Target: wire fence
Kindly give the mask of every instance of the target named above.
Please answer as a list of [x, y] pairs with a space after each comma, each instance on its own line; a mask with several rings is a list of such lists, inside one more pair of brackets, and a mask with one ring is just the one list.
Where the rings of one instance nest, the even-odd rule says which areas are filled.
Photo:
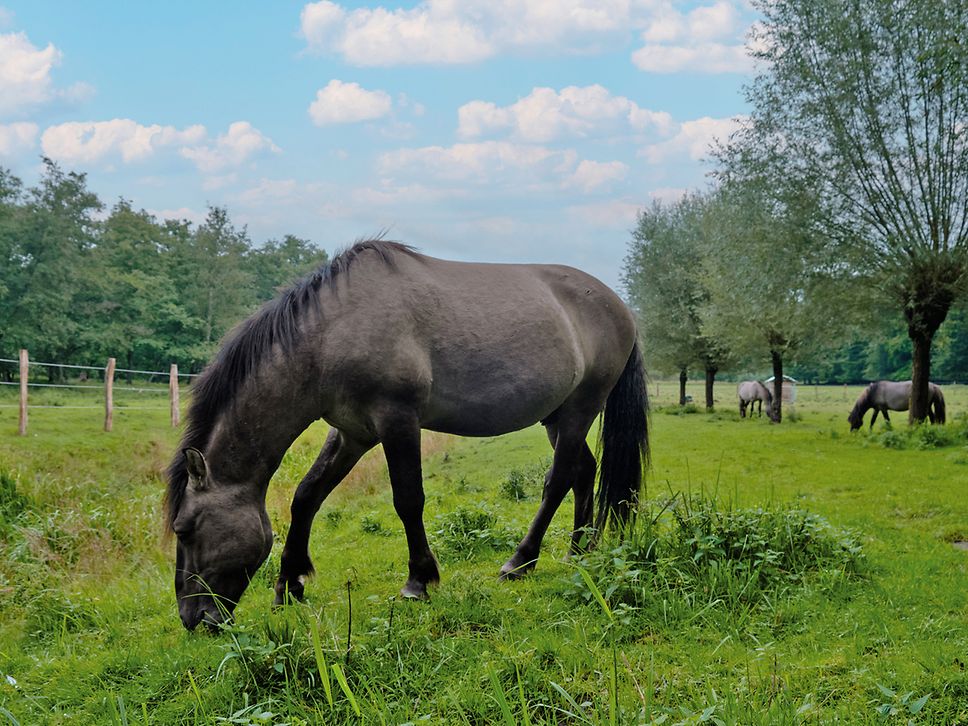
[[[26, 436], [30, 409], [41, 409], [104, 410], [104, 430], [112, 431], [114, 410], [135, 411], [169, 411], [172, 426], [177, 426], [180, 420], [180, 379], [192, 379], [200, 374], [178, 372], [177, 364], [172, 363], [168, 371], [117, 368], [115, 358], [108, 358], [105, 366], [81, 365], [42, 361], [31, 361], [27, 350], [21, 350], [18, 358], [0, 357], [0, 364], [15, 364], [19, 366], [19, 380], [0, 381], [0, 386], [15, 386], [19, 388], [19, 401], [14, 404], [0, 403], [0, 408], [19, 408], [19, 433]], [[60, 401], [39, 403], [30, 399], [30, 389], [34, 389], [46, 399], [57, 393], [71, 394], [75, 392], [83, 398], [95, 392], [98, 397], [96, 404], [77, 404]], [[79, 371], [80, 382], [51, 382], [51, 369]], [[32, 372], [46, 368], [47, 382], [32, 380]], [[95, 371], [102, 379], [101, 383], [89, 383], [89, 371]], [[168, 399], [166, 404], [152, 405], [147, 402], [166, 395]], [[147, 381], [134, 384], [133, 376], [148, 377]], [[137, 396], [133, 405], [128, 405], [127, 395]], [[115, 380], [121, 374], [129, 379], [127, 383]], [[123, 401], [116, 403], [115, 394], [121, 394]], [[152, 378], [162, 379], [152, 386]], [[142, 401], [149, 405], [139, 405]]]

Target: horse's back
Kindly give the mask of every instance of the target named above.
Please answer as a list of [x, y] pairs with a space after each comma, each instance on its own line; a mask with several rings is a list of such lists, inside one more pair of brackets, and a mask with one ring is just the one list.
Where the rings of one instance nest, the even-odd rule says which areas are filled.
[[456, 433], [488, 435], [521, 428], [549, 415], [581, 385], [611, 387], [623, 369], [635, 340], [635, 319], [617, 295], [597, 279], [581, 271], [565, 266], [465, 263], [398, 254], [390, 267], [372, 264], [352, 271], [339, 293], [342, 320], [335, 324], [328, 344], [359, 349], [352, 374], [358, 378], [369, 367], [370, 387], [385, 385], [387, 377], [415, 386], [409, 395], [419, 398], [424, 427]]

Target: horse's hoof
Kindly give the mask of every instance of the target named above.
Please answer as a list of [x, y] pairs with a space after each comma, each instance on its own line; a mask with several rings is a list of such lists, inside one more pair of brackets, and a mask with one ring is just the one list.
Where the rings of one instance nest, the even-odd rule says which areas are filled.
[[401, 596], [406, 599], [411, 600], [429, 601], [429, 595], [426, 586], [420, 583], [414, 583], [408, 582], [400, 591]]
[[279, 607], [304, 601], [304, 587], [303, 582], [299, 581], [295, 583], [277, 583], [275, 590], [274, 606]]
[[517, 564], [512, 560], [510, 560], [502, 566], [499, 576], [499, 580], [512, 580], [519, 579], [530, 573], [535, 568], [536, 560], [531, 560], [522, 564]]

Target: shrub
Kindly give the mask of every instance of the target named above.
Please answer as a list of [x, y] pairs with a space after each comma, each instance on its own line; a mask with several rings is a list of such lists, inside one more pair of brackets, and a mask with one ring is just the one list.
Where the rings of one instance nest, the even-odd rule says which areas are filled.
[[[664, 609], [668, 600], [686, 601], [687, 607], [748, 608], [789, 587], [801, 584], [811, 575], [831, 571], [852, 575], [857, 572], [863, 557], [857, 534], [833, 528], [823, 517], [798, 509], [723, 508], [710, 498], [692, 496], [666, 502], [658, 512], [647, 511], [617, 539], [612, 537], [577, 561], [613, 606], [647, 607], [659, 603]], [[579, 572], [570, 577], [571, 593], [590, 603], [593, 595]]]

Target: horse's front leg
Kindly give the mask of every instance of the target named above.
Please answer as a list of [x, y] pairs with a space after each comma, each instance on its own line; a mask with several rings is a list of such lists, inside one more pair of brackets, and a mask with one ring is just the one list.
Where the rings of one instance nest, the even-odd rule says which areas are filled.
[[439, 569], [428, 542], [423, 520], [425, 498], [423, 489], [420, 450], [420, 425], [415, 415], [401, 414], [387, 418], [381, 422], [379, 428], [390, 477], [394, 507], [404, 527], [409, 551], [408, 578], [401, 592], [402, 597], [414, 599], [428, 599], [427, 586], [439, 583]]
[[[869, 429], [872, 430], [877, 417], [879, 412], [879, 409], [875, 408], [873, 410], [873, 414], [870, 422], [870, 426]], [[885, 411], [885, 418], [886, 416], [887, 415]]]
[[285, 603], [287, 596], [302, 600], [304, 589], [304, 579], [314, 571], [308, 550], [309, 539], [313, 520], [323, 501], [344, 478], [364, 453], [372, 447], [372, 443], [358, 443], [335, 428], [330, 431], [319, 455], [298, 486], [291, 504], [291, 524], [281, 558], [280, 575], [275, 587], [275, 601], [277, 605]]

